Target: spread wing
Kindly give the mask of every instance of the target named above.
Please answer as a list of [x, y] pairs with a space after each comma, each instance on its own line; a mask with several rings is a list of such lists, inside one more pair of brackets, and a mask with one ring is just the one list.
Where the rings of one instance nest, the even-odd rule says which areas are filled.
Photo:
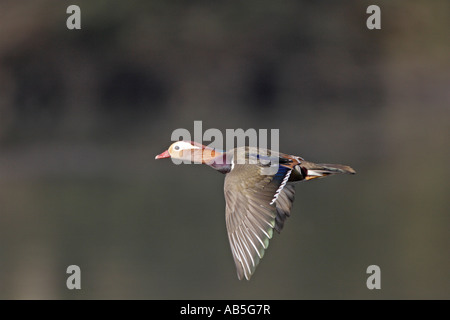
[[261, 174], [262, 167], [254, 164], [236, 164], [231, 172], [226, 175], [224, 189], [226, 204], [226, 223], [229, 240], [239, 279], [245, 277], [248, 281], [255, 270], [267, 247], [275, 229], [279, 232], [282, 228], [285, 220], [289, 214], [294, 198], [294, 186], [287, 184], [292, 169], [281, 165], [276, 175], [265, 175]]

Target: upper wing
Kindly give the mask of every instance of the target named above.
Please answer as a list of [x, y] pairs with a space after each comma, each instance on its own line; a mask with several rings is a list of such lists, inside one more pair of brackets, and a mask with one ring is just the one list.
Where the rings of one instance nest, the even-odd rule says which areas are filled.
[[231, 172], [226, 175], [224, 189], [226, 204], [226, 222], [229, 240], [239, 279], [245, 277], [248, 281], [255, 270], [266, 249], [273, 234], [273, 229], [280, 231], [290, 211], [294, 197], [294, 189], [292, 185], [286, 185], [292, 169], [281, 166], [277, 174], [271, 176], [261, 174], [262, 167], [254, 164], [236, 164]]

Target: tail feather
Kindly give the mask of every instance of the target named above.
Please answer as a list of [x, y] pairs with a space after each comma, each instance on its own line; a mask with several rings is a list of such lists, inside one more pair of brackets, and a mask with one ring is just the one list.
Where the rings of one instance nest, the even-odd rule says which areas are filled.
[[350, 174], [354, 174], [357, 172], [349, 166], [345, 165], [337, 164], [317, 164], [309, 162], [302, 162], [302, 166], [307, 169], [307, 174], [305, 178], [307, 180], [318, 178], [327, 177], [325, 176], [341, 173]]

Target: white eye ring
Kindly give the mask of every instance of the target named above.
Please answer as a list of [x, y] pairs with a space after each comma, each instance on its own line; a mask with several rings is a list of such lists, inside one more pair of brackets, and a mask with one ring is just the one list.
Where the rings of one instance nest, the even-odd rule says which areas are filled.
[[199, 149], [201, 149], [200, 148], [184, 141], [179, 141], [173, 145], [173, 149], [176, 151], [186, 150]]

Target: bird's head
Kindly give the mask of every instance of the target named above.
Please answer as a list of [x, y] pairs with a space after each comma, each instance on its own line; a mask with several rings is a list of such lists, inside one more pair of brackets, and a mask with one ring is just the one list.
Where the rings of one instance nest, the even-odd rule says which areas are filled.
[[155, 157], [155, 159], [171, 158], [177, 160], [181, 160], [185, 162], [192, 163], [200, 163], [207, 164], [211, 162], [220, 153], [214, 149], [192, 141], [177, 141], [170, 146], [167, 150], [160, 154]]

